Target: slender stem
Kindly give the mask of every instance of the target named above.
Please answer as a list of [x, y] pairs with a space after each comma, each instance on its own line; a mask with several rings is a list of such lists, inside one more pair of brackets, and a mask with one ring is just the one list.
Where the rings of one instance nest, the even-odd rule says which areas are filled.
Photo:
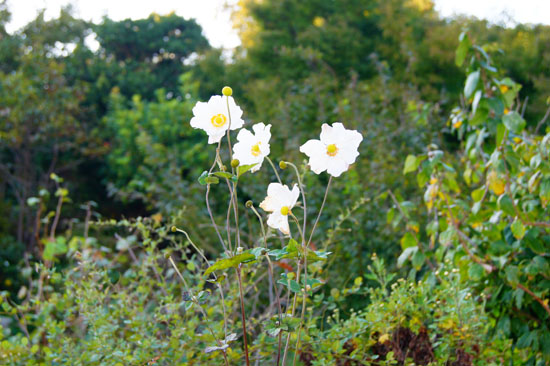
[[325, 205], [329, 190], [332, 180], [332, 176], [330, 176], [327, 185], [324, 197], [317, 217], [315, 221], [307, 243], [308, 248], [310, 244], [312, 239], [317, 225], [323, 210], [324, 206]]
[[[208, 316], [196, 298], [193, 294], [191, 289], [188, 285], [185, 279], [177, 267], [171, 256], [167, 257], [184, 285], [185, 289], [188, 291], [191, 296], [192, 300], [197, 306], [202, 314], [205, 320], [205, 325], [218, 345], [218, 346], [222, 347], [222, 341], [218, 340], [213, 330], [209, 325], [207, 319]], [[229, 366], [229, 364], [225, 350], [222, 350], [222, 352], [226, 366]]]
[[[297, 177], [298, 184], [302, 195], [303, 204], [304, 208], [303, 223], [303, 227], [302, 231], [305, 235], [306, 230], [307, 216], [307, 209], [306, 198], [304, 189], [298, 169], [293, 163], [287, 162], [288, 165], [292, 166], [296, 173]], [[302, 245], [305, 249], [306, 244], [305, 240], [302, 241]]]
[[245, 353], [246, 365], [249, 366], [250, 364], [249, 360], [248, 347], [247, 338], [246, 321], [244, 303], [242, 283], [241, 272], [241, 267], [239, 266], [236, 270], [238, 278], [239, 288], [240, 299], [241, 311], [241, 316], [243, 332], [244, 349]]
[[[199, 254], [206, 264], [209, 265], [208, 259], [206, 258], [204, 254], [194, 243], [191, 239], [187, 232], [176, 227], [176, 231], [184, 234], [189, 242], [193, 247]], [[224, 296], [223, 289], [220, 283], [218, 283], [218, 286], [220, 294], [222, 300], [222, 304], [224, 319], [224, 332], [226, 338], [227, 336], [227, 321], [228, 323], [226, 312]], [[217, 277], [213, 271], [212, 274], [217, 281]]]
[[[268, 264], [269, 275], [271, 279], [272, 285], [274, 289], [276, 297], [276, 303], [278, 311], [279, 320], [279, 324], [282, 324], [282, 310], [279, 290], [276, 284], [274, 277], [273, 266], [268, 253], [265, 254]], [[258, 212], [252, 205], [251, 209], [255, 214], [258, 218], [260, 223], [262, 234], [264, 242], [264, 246], [267, 250], [267, 241], [265, 229], [261, 215]], [[279, 366], [280, 362], [281, 351], [282, 341], [282, 332], [279, 332], [278, 337], [278, 345], [277, 354], [276, 365]]]
[[[206, 197], [205, 197], [207, 209], [210, 218], [213, 226], [215, 230], [221, 244], [225, 252], [229, 254], [226, 246], [219, 231], [212, 212], [209, 201], [210, 185], [211, 184], [207, 184]], [[219, 153], [221, 145], [221, 140], [220, 140], [216, 149], [216, 155], [213, 164], [209, 170], [209, 174], [212, 172], [217, 162], [221, 165]]]
[[[51, 227], [50, 234], [50, 240], [53, 241], [55, 237], [55, 233], [59, 220], [61, 212], [61, 209], [63, 201], [63, 195], [60, 194], [58, 200], [55, 213], [54, 219]], [[59, 184], [56, 183], [58, 187], [58, 191], [60, 189]]]
[[[289, 330], [287, 337], [283, 355], [282, 365], [284, 366], [286, 363], [286, 359], [290, 342], [291, 331]], [[294, 316], [296, 307], [297, 297], [297, 293], [295, 293], [294, 296], [292, 307], [291, 315]], [[301, 263], [302, 262], [298, 261], [297, 272], [296, 270], [297, 275], [296, 278], [298, 283], [300, 283]]]
[[276, 176], [279, 183], [282, 184], [282, 181], [274, 164], [270, 158], [268, 157], [270, 156], [266, 156], [266, 158], [269, 163], [273, 169], [274, 172]]

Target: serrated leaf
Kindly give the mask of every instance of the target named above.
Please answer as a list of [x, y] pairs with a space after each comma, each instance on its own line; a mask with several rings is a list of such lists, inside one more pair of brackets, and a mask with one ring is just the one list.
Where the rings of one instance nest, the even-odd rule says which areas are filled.
[[218, 171], [219, 172], [214, 172], [213, 175], [214, 175], [221, 178], [232, 179], [233, 176], [234, 178], [233, 174], [232, 174], [228, 172], [224, 172]]
[[258, 164], [256, 162], [255, 164], [241, 165], [238, 166], [237, 171], [237, 177], [239, 177], [243, 174], [250, 170], [251, 169]]
[[206, 179], [208, 176], [208, 171], [203, 171], [200, 176], [199, 175], [198, 181], [200, 185], [205, 185], [207, 184]]
[[230, 258], [221, 259], [217, 261], [206, 270], [204, 274], [207, 275], [214, 271], [223, 270], [228, 268], [237, 267], [239, 264], [253, 260], [256, 258], [254, 254], [248, 253], [242, 253]]
[[210, 176], [206, 177], [205, 180], [204, 180], [206, 184], [218, 184], [220, 179], [214, 176]]

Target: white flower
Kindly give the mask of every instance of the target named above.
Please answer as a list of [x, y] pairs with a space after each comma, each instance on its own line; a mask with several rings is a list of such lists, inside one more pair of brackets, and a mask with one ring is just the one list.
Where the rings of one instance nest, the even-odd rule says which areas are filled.
[[337, 122], [330, 126], [326, 123], [322, 125], [322, 131], [320, 135], [320, 140], [310, 140], [300, 147], [300, 151], [305, 154], [310, 158], [309, 163], [312, 171], [318, 174], [326, 170], [332, 176], [337, 177], [348, 170], [350, 164], [353, 164], [359, 154], [358, 147], [363, 138], [359, 132], [345, 129], [342, 123]]
[[289, 234], [288, 214], [297, 202], [300, 192], [298, 187], [295, 183], [291, 191], [288, 186], [277, 183], [272, 183], [268, 186], [267, 197], [261, 202], [260, 206], [264, 211], [272, 213], [268, 217], [267, 224], [271, 227], [279, 230], [285, 234]]
[[249, 171], [254, 172], [259, 170], [265, 157], [269, 155], [270, 151], [270, 146], [269, 141], [271, 137], [270, 129], [271, 125], [264, 125], [264, 123], [258, 123], [252, 126], [254, 134], [244, 128], [240, 130], [237, 136], [238, 141], [235, 145], [233, 151], [233, 158], [239, 160], [240, 164], [246, 165], [253, 164], [257, 164]]
[[229, 108], [231, 120], [230, 124], [228, 112], [227, 102], [225, 98], [218, 95], [213, 95], [207, 103], [203, 102], [197, 102], [193, 109], [194, 116], [190, 122], [192, 127], [204, 130], [209, 136], [208, 144], [218, 143], [226, 132], [229, 126], [232, 131], [243, 126], [244, 122], [241, 117], [243, 113], [242, 109], [236, 105], [234, 100], [231, 96], [227, 97], [229, 100]]

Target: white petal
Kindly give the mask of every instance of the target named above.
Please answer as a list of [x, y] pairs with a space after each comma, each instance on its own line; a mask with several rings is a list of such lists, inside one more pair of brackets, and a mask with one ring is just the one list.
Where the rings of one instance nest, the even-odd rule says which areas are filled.
[[349, 164], [347, 163], [342, 159], [338, 157], [336, 157], [332, 159], [331, 158], [327, 168], [327, 173], [328, 173], [334, 177], [338, 177], [349, 168]]
[[340, 124], [338, 125], [342, 126], [339, 132], [338, 130], [338, 138], [337, 145], [344, 146], [357, 149], [363, 139], [363, 137], [358, 131], [354, 130], [348, 130], [344, 129], [342, 125]]
[[254, 139], [255, 141], [255, 137], [249, 130], [245, 129], [241, 129], [238, 134], [237, 136], [237, 140], [240, 142], [249, 142], [251, 143]]
[[281, 225], [281, 222], [284, 220], [285, 216], [284, 216], [279, 212], [281, 211], [274, 211], [274, 212], [268, 215], [267, 224], [268, 226], [273, 228], [275, 229], [279, 229]]
[[347, 164], [353, 164], [359, 155], [358, 149], [352, 146], [344, 145], [339, 149], [338, 156], [339, 158], [344, 160]]
[[278, 210], [280, 211], [281, 206], [279, 202], [271, 196], [267, 196], [260, 204], [260, 208], [267, 212], [273, 212]]
[[281, 183], [270, 183], [267, 190], [268, 194], [268, 196], [272, 197], [278, 201], [280, 205], [279, 208], [285, 205], [284, 203], [289, 202], [290, 200], [291, 194], [289, 189], [288, 186], [280, 184]]
[[313, 140], [313, 139], [308, 141], [300, 147], [300, 152], [305, 153], [308, 157], [312, 158], [311, 157], [320, 155], [325, 154], [326, 156], [326, 145], [319, 140]]
[[[236, 104], [233, 98], [234, 97], [228, 96], [229, 102], [229, 109], [231, 116], [231, 124], [230, 129], [233, 130], [240, 128], [243, 126], [244, 122], [242, 119], [242, 115], [243, 113], [242, 109], [238, 106]], [[226, 107], [226, 112], [227, 110], [227, 105]]]
[[309, 163], [310, 168], [315, 174], [319, 174], [326, 170], [328, 168], [330, 160], [327, 154], [325, 153], [321, 154], [319, 154], [315, 155], [310, 158]]
[[289, 234], [288, 216], [283, 215], [279, 212], [277, 211], [272, 213], [268, 216], [267, 224], [268, 226], [279, 230], [285, 234]]
[[225, 134], [223, 130], [222, 130], [218, 132], [213, 132], [209, 133], [208, 145], [209, 144], [213, 144], [217, 143], [223, 138], [224, 134]]
[[290, 208], [294, 207], [300, 195], [300, 190], [297, 184], [295, 184], [292, 189], [291, 194], [291, 202], [289, 206]]
[[289, 235], [290, 231], [289, 232], [288, 216], [285, 216], [281, 215], [282, 218], [279, 221], [279, 230], [283, 233], [287, 235]]
[[338, 140], [338, 131], [336, 130], [332, 127], [325, 123], [322, 126], [322, 130], [320, 136], [320, 140], [326, 145], [333, 144], [337, 142]]

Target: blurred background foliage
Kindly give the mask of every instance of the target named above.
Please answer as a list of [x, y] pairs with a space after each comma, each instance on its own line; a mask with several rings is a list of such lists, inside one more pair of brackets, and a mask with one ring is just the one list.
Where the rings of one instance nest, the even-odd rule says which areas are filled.
[[[506, 27], [471, 18], [445, 19], [439, 16], [430, 0], [240, 0], [232, 15], [243, 42], [230, 59], [210, 46], [197, 22], [174, 15], [151, 14], [147, 19], [115, 21], [106, 17], [98, 25], [74, 17], [70, 7], [63, 9], [56, 19], [46, 20], [42, 11], [31, 23], [11, 34], [4, 29], [11, 16], [5, 1], [0, 3], [0, 236], [0, 291], [11, 303], [3, 316], [4, 338], [31, 332], [36, 344], [44, 345], [60, 331], [58, 326], [43, 322], [43, 309], [27, 303], [44, 279], [40, 274], [47, 270], [57, 274], [76, 266], [75, 252], [84, 253], [88, 260], [102, 260], [101, 269], [85, 267], [97, 279], [69, 279], [52, 283], [44, 291], [57, 320], [70, 316], [72, 301], [86, 301], [88, 313], [93, 311], [89, 301], [101, 292], [93, 283], [119, 282], [118, 277], [139, 280], [154, 293], [171, 294], [173, 283], [162, 289], [147, 281], [146, 274], [156, 273], [152, 268], [136, 275], [134, 265], [143, 261], [163, 260], [134, 257], [115, 235], [131, 235], [140, 253], [147, 253], [145, 229], [114, 229], [91, 223], [146, 219], [155, 228], [176, 224], [201, 240], [208, 255], [216, 255], [215, 238], [204, 207], [204, 190], [196, 179], [214, 157], [213, 149], [205, 149], [204, 136], [188, 126], [194, 104], [230, 85], [248, 123], [264, 121], [273, 125], [272, 155], [302, 165], [306, 162], [297, 148], [312, 136], [322, 122], [340, 121], [364, 134], [358, 161], [343, 179], [335, 180], [326, 211], [319, 234], [313, 243], [317, 248], [327, 247], [334, 253], [325, 266], [328, 298], [331, 289], [346, 289], [358, 277], [368, 276], [372, 252], [383, 258], [389, 271], [414, 279], [423, 273], [412, 263], [396, 264], [402, 250], [403, 229], [386, 216], [396, 202], [379, 197], [391, 191], [404, 213], [413, 215], [405, 229], [418, 232], [430, 213], [414, 209], [422, 206], [423, 187], [401, 173], [406, 155], [422, 153], [431, 142], [460, 160], [462, 134], [448, 123], [453, 107], [469, 105], [463, 93], [466, 75], [456, 62], [459, 34], [466, 29], [473, 43], [483, 45], [502, 75], [508, 76], [522, 86], [516, 98], [528, 104], [524, 114], [528, 129], [544, 132], [550, 93], [550, 26], [522, 25]], [[337, 308], [344, 323], [348, 317], [364, 316], [351, 309], [362, 309], [377, 296], [352, 290], [343, 302], [332, 292], [327, 308]], [[264, 197], [266, 181], [275, 177], [265, 168], [241, 185], [239, 198], [257, 203]], [[312, 215], [320, 204], [328, 177], [307, 175], [308, 203]], [[11, 308], [23, 303], [32, 329], [17, 328]], [[214, 212], [223, 218], [226, 194], [213, 189]], [[111, 363], [136, 361], [145, 362], [156, 355], [146, 352], [142, 355], [122, 355]], [[155, 249], [183, 245], [182, 239], [156, 240]], [[502, 313], [513, 316], [511, 306], [488, 314], [491, 327]], [[523, 357], [533, 363], [543, 357], [535, 350], [533, 354], [511, 352], [511, 357]], [[366, 343], [393, 330], [361, 332]], [[58, 257], [48, 267], [38, 271], [37, 266], [54, 251]], [[525, 333], [508, 331], [505, 335], [513, 345]], [[75, 296], [77, 282], [90, 287], [90, 292]], [[85, 40], [93, 34], [99, 47], [91, 50]], [[538, 330], [542, 317], [539, 312], [531, 326]], [[151, 306], [161, 312], [162, 301], [151, 300]], [[117, 312], [131, 311], [115, 301]], [[344, 340], [336, 353], [349, 351]], [[87, 365], [100, 362], [90, 353]], [[152, 326], [143, 333], [163, 333]], [[61, 304], [59, 296], [76, 298]], [[61, 214], [55, 214], [60, 201], [64, 206]], [[117, 336], [130, 331], [111, 329]], [[178, 354], [180, 361], [193, 356]], [[51, 179], [53, 172], [64, 180]], [[52, 230], [56, 216], [60, 223]], [[96, 225], [94, 236], [87, 234]]]

